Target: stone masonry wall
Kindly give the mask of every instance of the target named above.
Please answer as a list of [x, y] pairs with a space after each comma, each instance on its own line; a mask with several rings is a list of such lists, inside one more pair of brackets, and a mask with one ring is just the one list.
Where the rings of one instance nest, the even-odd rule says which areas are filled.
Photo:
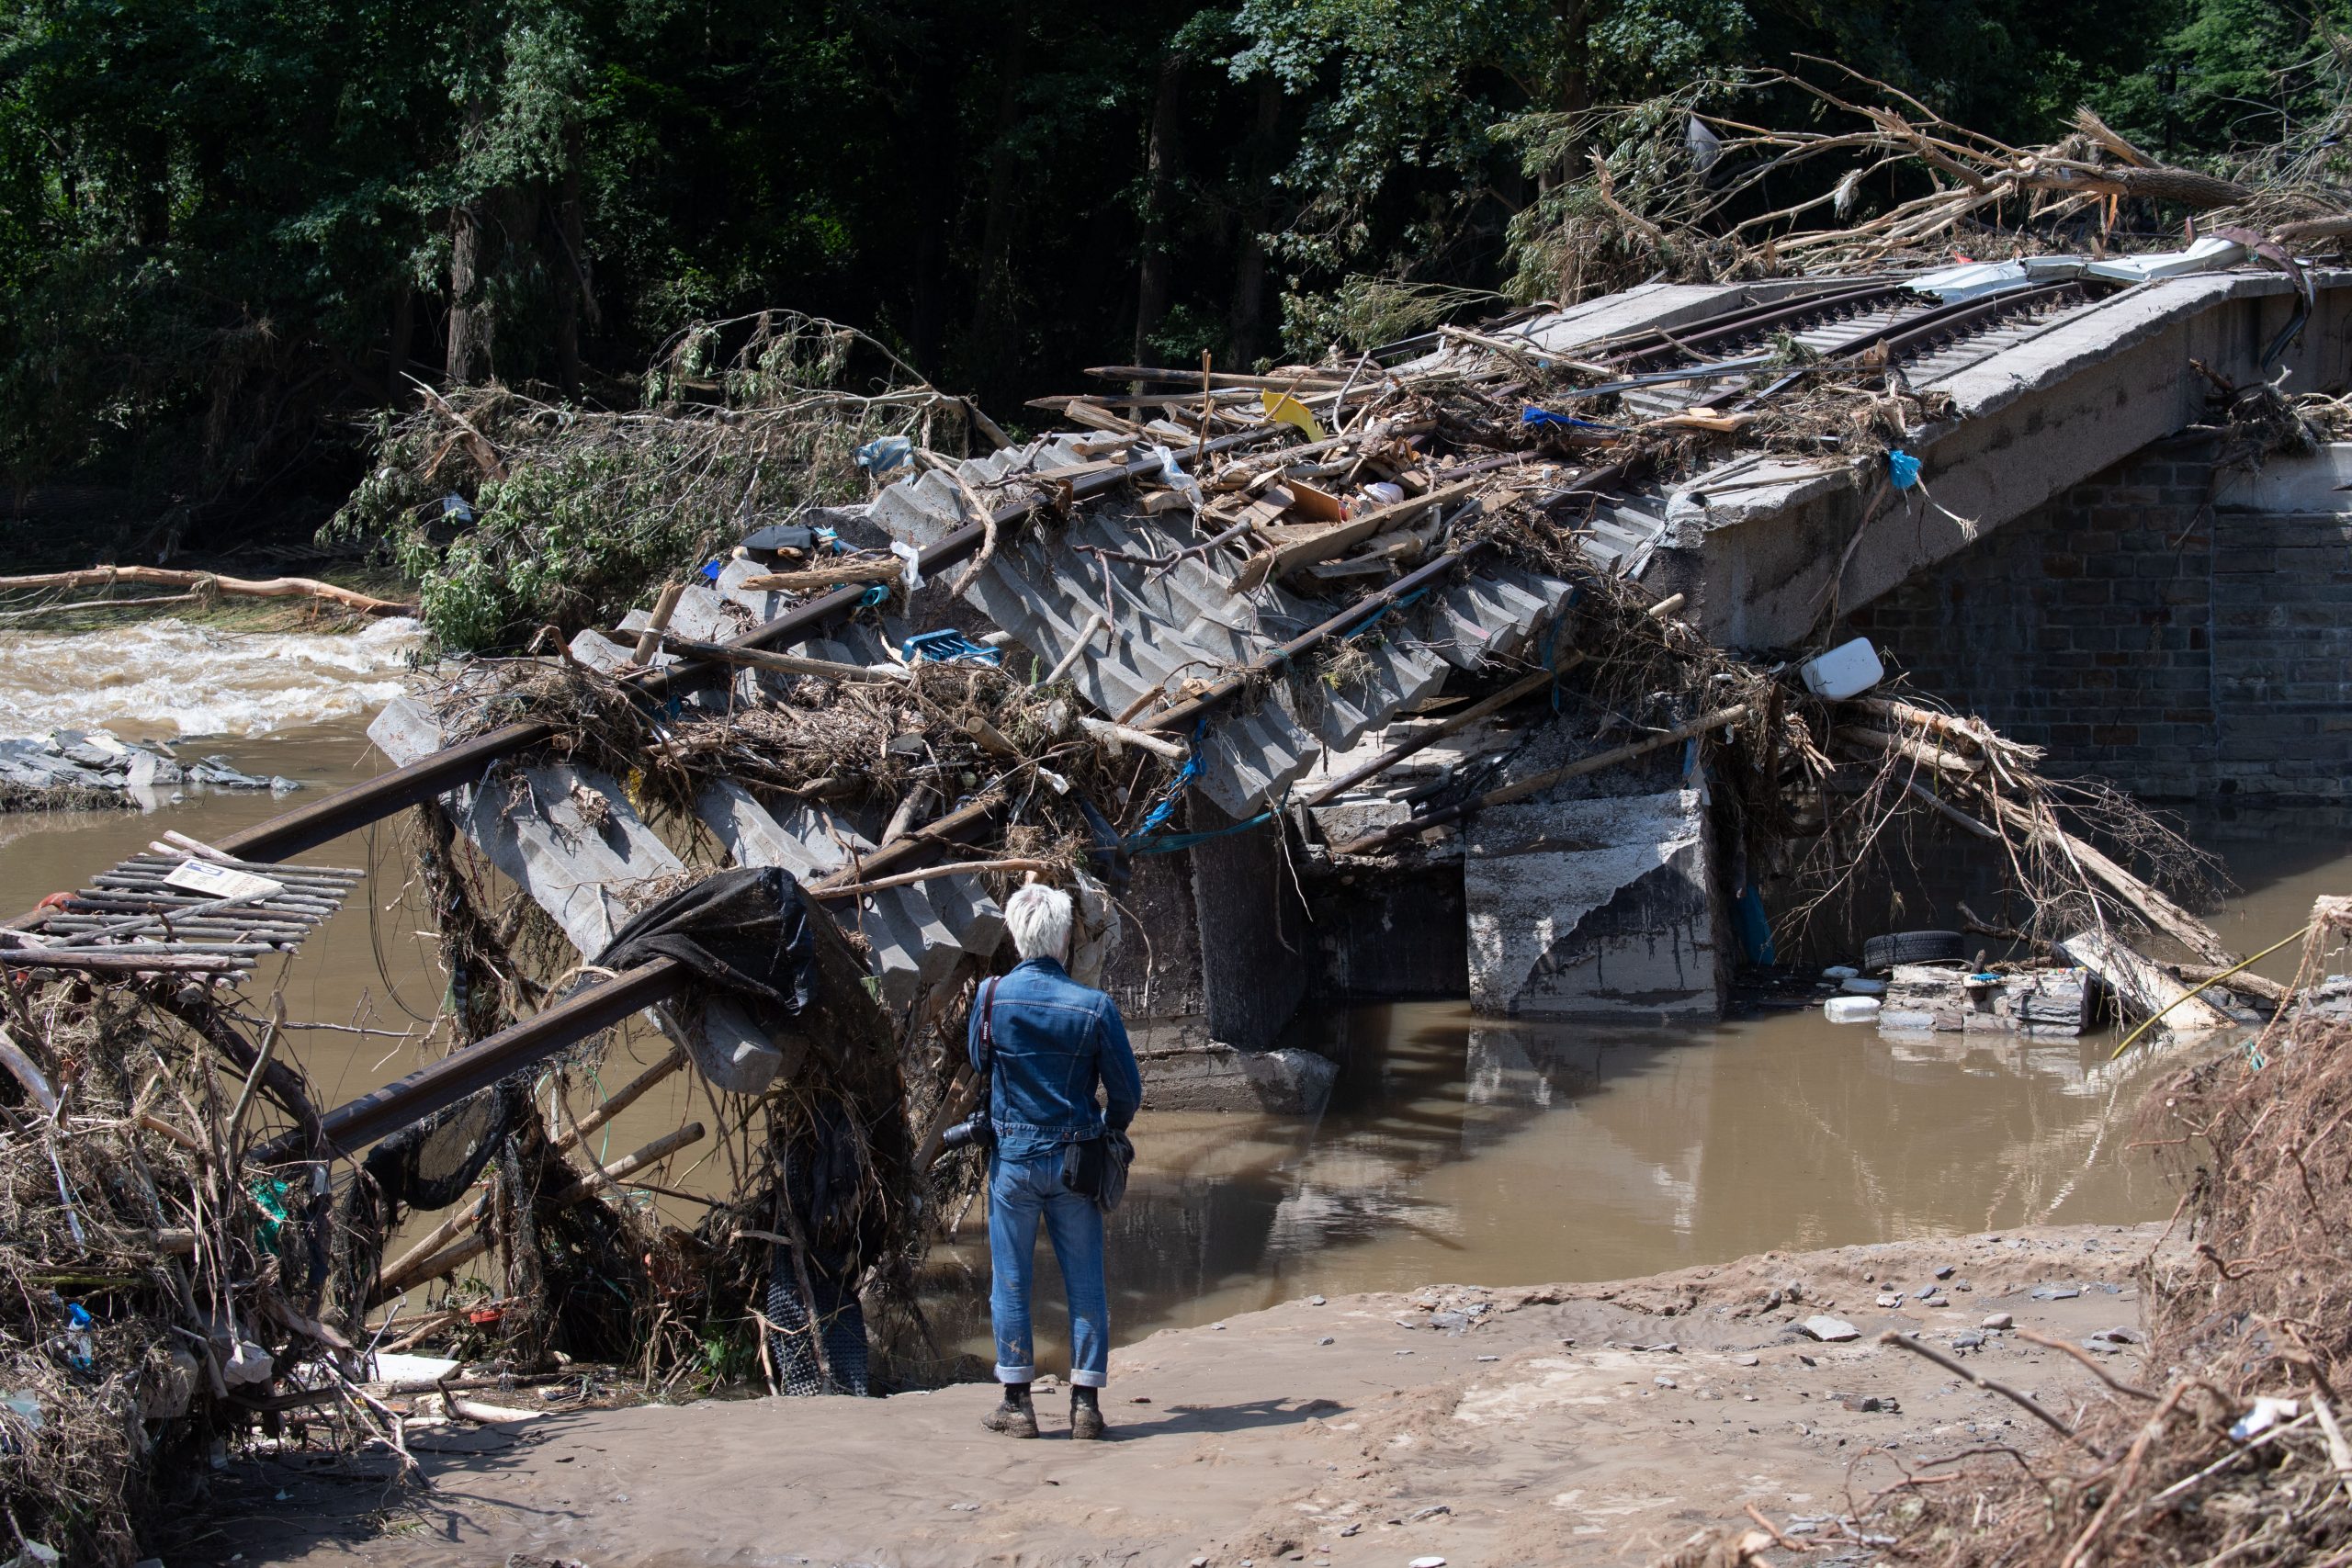
[[[2074, 489], [1848, 617], [1853, 632], [1871, 637], [1921, 691], [1983, 716], [2017, 739], [2048, 748], [2052, 773], [2102, 778], [2147, 798], [2352, 802], [2352, 505], [2329, 484], [2283, 481], [2278, 459], [2259, 479], [2215, 474], [2210, 440], [2159, 443]], [[1903, 526], [1898, 515], [1873, 526]]]

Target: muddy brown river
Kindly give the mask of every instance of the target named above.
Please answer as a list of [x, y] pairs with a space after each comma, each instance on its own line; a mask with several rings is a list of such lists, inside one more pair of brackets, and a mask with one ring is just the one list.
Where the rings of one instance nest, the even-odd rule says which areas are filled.
[[[2130, 1144], [2140, 1092], [2179, 1057], [2143, 1048], [2112, 1064], [2113, 1033], [2061, 1043], [1949, 1036], [1896, 1043], [1868, 1026], [1832, 1026], [1812, 1010], [1671, 1031], [1483, 1020], [1456, 1001], [1329, 1010], [1300, 1021], [1300, 1040], [1343, 1062], [1334, 1102], [1319, 1119], [1147, 1113], [1136, 1126], [1138, 1164], [1111, 1245], [1119, 1340], [1300, 1297], [1459, 1280], [1492, 1285], [1625, 1277], [1772, 1249], [1821, 1247], [2042, 1223], [2130, 1222], [2168, 1213], [2174, 1197]], [[387, 823], [305, 857], [370, 869], [367, 889], [256, 991], [282, 982], [300, 1059], [330, 1104], [352, 1097], [441, 1053], [424, 1037], [443, 989], [396, 826]], [[2238, 951], [2256, 951], [2301, 926], [2316, 893], [2352, 891], [2352, 820], [2312, 811], [2198, 824], [2242, 889], [2215, 923]], [[195, 792], [153, 812], [0, 816], [0, 906], [14, 912], [140, 848], [167, 826], [206, 840], [268, 817], [292, 802]], [[281, 702], [277, 729], [196, 743], [249, 771], [329, 790], [379, 770], [357, 710], [382, 701], [379, 675], [303, 673], [336, 693], [325, 703]], [[976, 1352], [988, 1347], [972, 1290], [986, 1277], [978, 1213], [931, 1265], [945, 1337]], [[614, 1158], [695, 1114], [703, 1092], [682, 1076], [629, 1110], [605, 1135]], [[664, 1047], [645, 1034], [623, 1040], [599, 1077], [613, 1089]], [[139, 734], [171, 733], [171, 726], [77, 701], [75, 718]], [[690, 1150], [660, 1179], [687, 1190], [709, 1190]], [[1058, 1286], [1044, 1266], [1042, 1330], [1058, 1323]], [[2292, 976], [2291, 949], [2260, 966], [2277, 979]], [[342, 712], [340, 682], [374, 688]], [[0, 640], [0, 681], [9, 678], [11, 647]], [[676, 1220], [697, 1211], [665, 1198]], [[123, 699], [150, 714], [153, 697]]]

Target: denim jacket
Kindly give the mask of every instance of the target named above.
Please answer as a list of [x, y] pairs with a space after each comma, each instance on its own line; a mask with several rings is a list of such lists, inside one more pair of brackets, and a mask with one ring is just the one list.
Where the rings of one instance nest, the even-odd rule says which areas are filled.
[[[992, 1064], [982, 1062], [979, 1008], [975, 1006], [967, 1029], [967, 1051], [975, 1069], [991, 1071], [990, 1108], [1000, 1158], [1027, 1160], [1051, 1154], [1063, 1145], [1128, 1127], [1140, 1103], [1140, 1078], [1135, 1056], [1116, 1006], [1106, 994], [1077, 984], [1055, 959], [1029, 958], [988, 987], [994, 1050]], [[1097, 1083], [1106, 1093], [1107, 1111], [1096, 1105]]]

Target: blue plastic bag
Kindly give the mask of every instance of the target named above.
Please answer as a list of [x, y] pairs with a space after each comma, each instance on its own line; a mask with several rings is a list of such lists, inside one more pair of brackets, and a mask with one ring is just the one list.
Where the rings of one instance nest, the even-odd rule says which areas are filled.
[[911, 460], [912, 444], [907, 436], [881, 436], [856, 448], [855, 462], [877, 479]]

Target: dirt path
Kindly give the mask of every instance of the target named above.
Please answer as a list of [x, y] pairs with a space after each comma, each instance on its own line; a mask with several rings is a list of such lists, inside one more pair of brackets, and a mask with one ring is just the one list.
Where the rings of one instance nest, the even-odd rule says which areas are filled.
[[[1709, 1526], [1747, 1526], [1747, 1503], [1816, 1542], [1843, 1540], [1837, 1516], [1923, 1461], [1990, 1442], [2032, 1447], [2048, 1436], [2028, 1413], [1875, 1337], [1882, 1328], [1905, 1329], [2067, 1413], [2093, 1381], [2070, 1359], [1980, 1326], [1990, 1314], [2069, 1341], [2139, 1325], [2130, 1269], [2154, 1240], [2154, 1228], [2072, 1227], [1753, 1258], [1620, 1284], [1487, 1291], [1457, 1287], [1291, 1303], [1214, 1326], [1159, 1334], [1115, 1355], [1106, 1405], [1116, 1440], [1094, 1447], [1067, 1441], [1067, 1393], [1040, 1393], [1046, 1439], [1020, 1444], [980, 1430], [993, 1391], [970, 1385], [881, 1400], [748, 1400], [556, 1416], [431, 1442], [434, 1490], [382, 1513], [383, 1491], [293, 1461], [238, 1461], [215, 1493], [224, 1530], [166, 1561], [440, 1565], [571, 1559], [591, 1568], [684, 1564], [1312, 1564], [1398, 1568], [1430, 1556], [1454, 1565], [1645, 1562]], [[1795, 1326], [1816, 1313], [1845, 1318], [1861, 1337], [1817, 1344]], [[1850, 1540], [1807, 1562], [1870, 1561], [1869, 1545]], [[1939, 1306], [1917, 1297], [1947, 1269]], [[2110, 1358], [2119, 1376], [2138, 1371], [2129, 1349]]]

